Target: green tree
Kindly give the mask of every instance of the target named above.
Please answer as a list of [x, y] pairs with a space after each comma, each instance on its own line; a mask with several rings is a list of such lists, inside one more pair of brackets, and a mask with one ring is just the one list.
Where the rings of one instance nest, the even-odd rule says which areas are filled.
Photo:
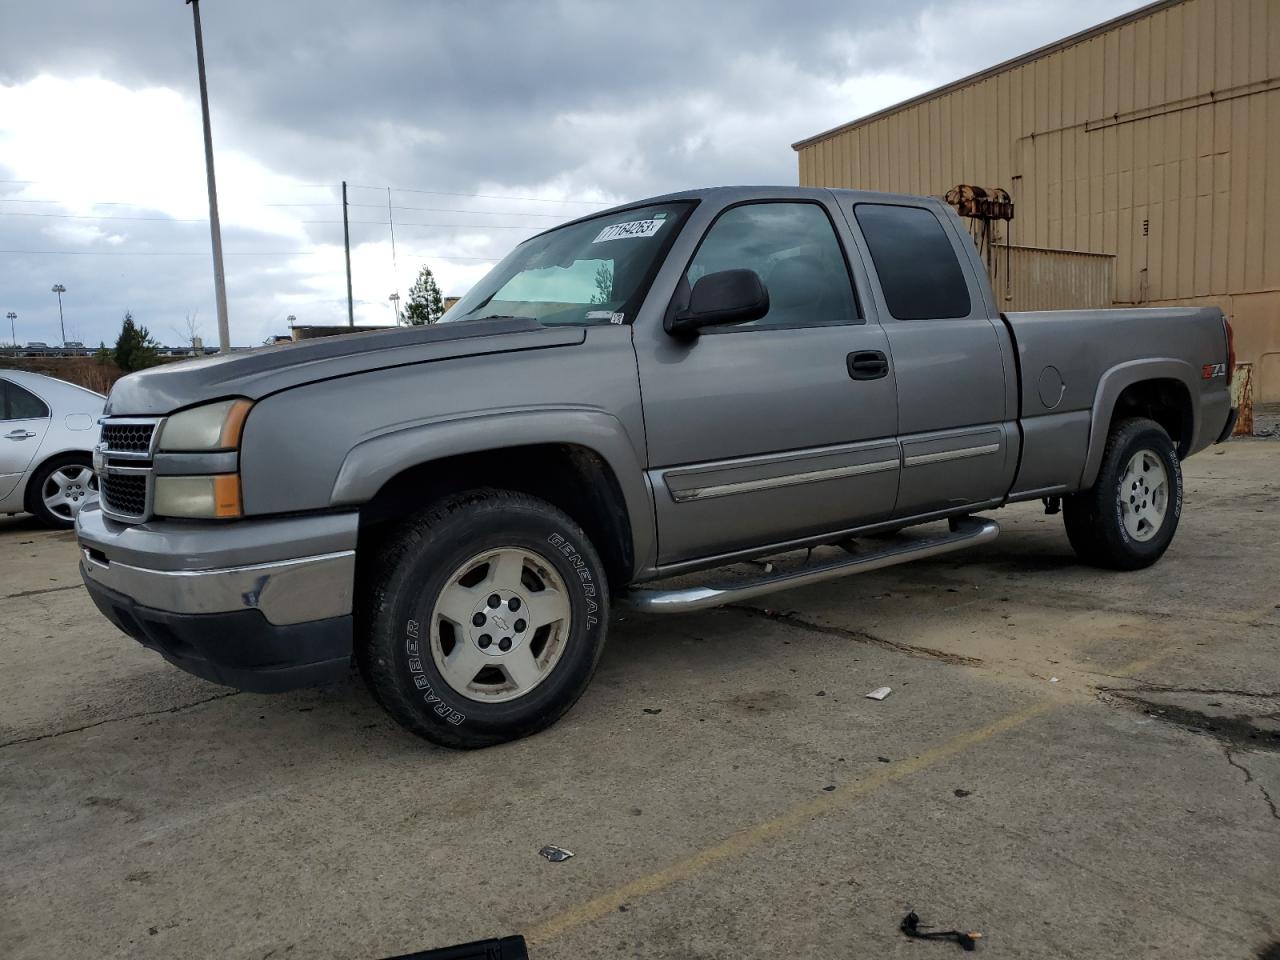
[[596, 290], [589, 301], [594, 304], [604, 304], [612, 301], [613, 279], [613, 267], [611, 261], [602, 261], [597, 268], [594, 278]]
[[101, 366], [114, 361], [114, 355], [112, 350], [106, 347], [104, 342], [100, 340], [99, 348], [94, 353], [94, 360]]
[[127, 373], [155, 365], [158, 361], [158, 343], [152, 338], [147, 329], [136, 324], [130, 312], [126, 312], [123, 319], [121, 332], [116, 342], [113, 354], [116, 365], [123, 371]]
[[410, 290], [404, 311], [405, 321], [411, 325], [421, 325], [435, 323], [445, 311], [441, 291], [429, 266], [424, 264]]

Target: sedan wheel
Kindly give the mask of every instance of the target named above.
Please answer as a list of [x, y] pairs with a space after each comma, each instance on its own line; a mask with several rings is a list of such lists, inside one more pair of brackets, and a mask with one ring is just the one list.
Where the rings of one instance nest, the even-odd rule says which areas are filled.
[[73, 522], [80, 509], [87, 503], [96, 502], [98, 497], [97, 481], [92, 469], [86, 465], [73, 463], [59, 466], [46, 476], [40, 492], [42, 503], [51, 515], [68, 522]]

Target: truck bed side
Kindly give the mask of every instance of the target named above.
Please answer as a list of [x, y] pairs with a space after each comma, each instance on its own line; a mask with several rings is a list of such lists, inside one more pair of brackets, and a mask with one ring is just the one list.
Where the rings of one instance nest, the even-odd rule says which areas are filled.
[[1227, 422], [1230, 405], [1225, 324], [1218, 308], [1134, 308], [1011, 313], [1001, 316], [1014, 341], [1020, 371], [1019, 406], [1023, 441], [1020, 467], [1009, 497], [1013, 500], [1067, 493], [1091, 486], [1098, 471], [1109, 427], [1115, 415], [1146, 415], [1158, 420], [1168, 429], [1183, 459], [1215, 441]]

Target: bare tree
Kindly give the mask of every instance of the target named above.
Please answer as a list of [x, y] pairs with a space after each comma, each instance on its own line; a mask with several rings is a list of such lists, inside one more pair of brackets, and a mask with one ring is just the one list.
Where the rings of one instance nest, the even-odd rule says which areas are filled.
[[198, 319], [198, 311], [191, 311], [186, 314], [182, 326], [173, 326], [172, 328], [179, 338], [188, 348], [194, 348], [196, 338], [203, 340], [203, 328]]

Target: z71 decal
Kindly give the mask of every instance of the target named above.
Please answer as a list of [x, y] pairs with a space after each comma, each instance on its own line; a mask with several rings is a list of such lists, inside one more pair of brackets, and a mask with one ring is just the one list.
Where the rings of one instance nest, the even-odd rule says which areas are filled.
[[1225, 363], [1215, 363], [1213, 364], [1205, 364], [1202, 368], [1202, 379], [1212, 379], [1221, 376], [1225, 376]]

